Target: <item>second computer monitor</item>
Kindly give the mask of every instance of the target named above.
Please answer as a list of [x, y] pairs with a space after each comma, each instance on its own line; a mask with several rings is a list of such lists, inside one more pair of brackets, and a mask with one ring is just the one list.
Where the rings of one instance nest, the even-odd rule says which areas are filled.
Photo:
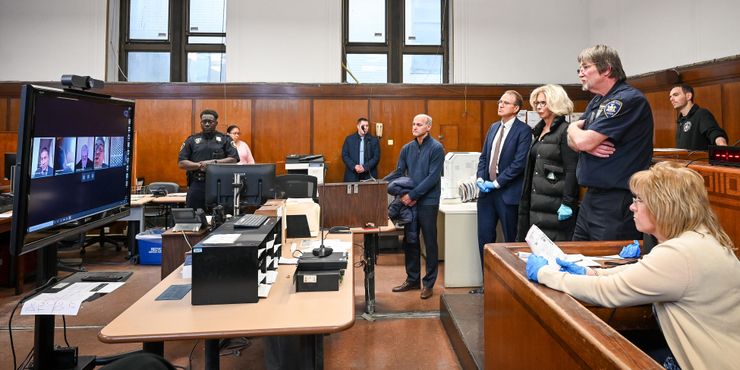
[[228, 214], [233, 212], [234, 174], [242, 174], [242, 181], [238, 186], [240, 190], [240, 205], [245, 206], [258, 206], [262, 204], [268, 199], [274, 198], [275, 194], [274, 185], [276, 168], [275, 164], [252, 164], [248, 165], [228, 164], [213, 164], [206, 167], [206, 192], [205, 197], [206, 205], [210, 212], [217, 205], [223, 206]]

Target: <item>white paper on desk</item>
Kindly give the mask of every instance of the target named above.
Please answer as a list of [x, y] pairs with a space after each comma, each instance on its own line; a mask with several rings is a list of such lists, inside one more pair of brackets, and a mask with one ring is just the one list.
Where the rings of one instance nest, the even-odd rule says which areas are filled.
[[217, 235], [212, 235], [202, 242], [203, 244], [208, 245], [234, 244], [241, 234], [215, 234]]
[[124, 282], [108, 282], [104, 287], [98, 290], [97, 289], [97, 293], [109, 293], [115, 290], [124, 285]]
[[279, 264], [282, 265], [297, 265], [298, 261], [298, 259], [296, 258], [290, 258], [280, 257], [279, 260]]
[[271, 289], [272, 285], [268, 284], [259, 284], [258, 289], [258, 297], [263, 298], [267, 298]]
[[566, 255], [562, 251], [557, 245], [550, 240], [536, 225], [532, 225], [526, 235], [525, 240], [533, 253], [548, 260], [548, 264], [556, 266], [560, 266], [556, 263], [556, 258], [567, 259]]
[[98, 292], [91, 290], [101, 285], [101, 282], [77, 282], [58, 292], [54, 293], [42, 293], [24, 303], [22, 308], [21, 315], [77, 315], [82, 302]]
[[12, 210], [5, 212], [1, 214], [0, 215], [0, 219], [9, 218], [11, 218], [13, 213], [13, 211]]
[[267, 278], [267, 284], [273, 284], [276, 280], [278, 275], [278, 271], [276, 270], [271, 270], [266, 272]]

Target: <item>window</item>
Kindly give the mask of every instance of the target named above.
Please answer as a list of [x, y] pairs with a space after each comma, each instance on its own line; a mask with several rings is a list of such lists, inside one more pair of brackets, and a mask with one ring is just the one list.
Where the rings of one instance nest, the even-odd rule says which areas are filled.
[[135, 82], [225, 82], [226, 0], [121, 0], [121, 37], [119, 59], [119, 80]]
[[342, 81], [352, 83], [447, 83], [449, 66], [448, 47], [448, 25], [447, 12], [450, 2], [446, 0], [343, 0], [343, 60]]

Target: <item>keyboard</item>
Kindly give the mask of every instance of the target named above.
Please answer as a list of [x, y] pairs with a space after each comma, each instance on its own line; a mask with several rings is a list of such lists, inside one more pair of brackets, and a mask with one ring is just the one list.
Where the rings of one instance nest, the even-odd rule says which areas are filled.
[[251, 214], [247, 214], [242, 216], [234, 222], [234, 228], [258, 228], [267, 220], [267, 216], [261, 215]]

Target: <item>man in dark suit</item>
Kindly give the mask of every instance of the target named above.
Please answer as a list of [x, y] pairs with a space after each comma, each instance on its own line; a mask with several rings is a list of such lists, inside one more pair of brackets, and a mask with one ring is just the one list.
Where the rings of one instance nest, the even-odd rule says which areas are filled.
[[80, 160], [75, 164], [75, 169], [79, 171], [87, 171], [93, 169], [93, 162], [89, 159], [88, 154], [88, 147], [86, 144], [81, 146], [80, 153]]
[[362, 117], [357, 120], [357, 132], [347, 136], [344, 142], [342, 150], [342, 157], [345, 167], [344, 182], [354, 182], [377, 177], [377, 165], [379, 161], [380, 153], [379, 142], [377, 138], [368, 134], [369, 128], [369, 124], [366, 118]]
[[[526, 163], [526, 158], [532, 139], [531, 129], [516, 117], [524, 99], [517, 91], [509, 90], [503, 94], [498, 103], [498, 114], [502, 120], [491, 125], [482, 148], [477, 171], [477, 184], [480, 190], [480, 194], [477, 205], [478, 239], [481, 267], [483, 267], [483, 249], [485, 244], [495, 242], [496, 238], [496, 226], [500, 219], [505, 242], [515, 242], [516, 234], [518, 205], [521, 195], [523, 184], [523, 175]], [[471, 290], [471, 293], [482, 293], [482, 288]]]
[[52, 175], [53, 171], [49, 165], [49, 151], [47, 147], [42, 147], [39, 155], [38, 166], [34, 174], [34, 178], [40, 177], [44, 177]]

